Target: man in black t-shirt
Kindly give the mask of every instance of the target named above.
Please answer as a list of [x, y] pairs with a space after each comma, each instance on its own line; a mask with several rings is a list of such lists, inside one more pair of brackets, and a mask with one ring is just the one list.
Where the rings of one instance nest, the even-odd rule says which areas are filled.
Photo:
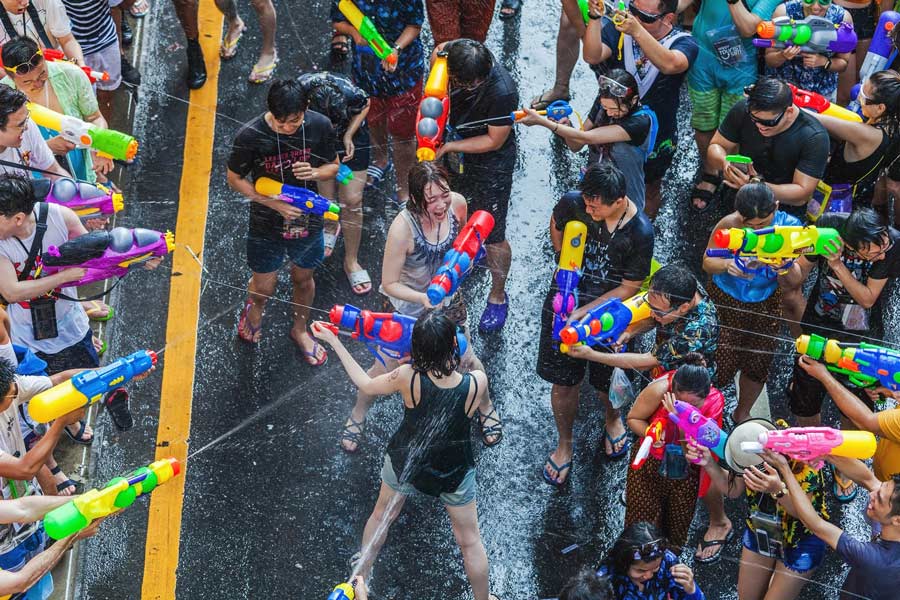
[[261, 177], [267, 177], [285, 184], [317, 191], [316, 181], [334, 178], [338, 171], [333, 130], [328, 118], [308, 109], [308, 98], [304, 87], [297, 80], [277, 80], [270, 87], [267, 98], [268, 111], [245, 125], [236, 135], [228, 162], [227, 179], [231, 187], [251, 200], [246, 260], [252, 272], [249, 288], [250, 296], [240, 316], [237, 333], [245, 342], [258, 343], [266, 299], [275, 293], [278, 272], [287, 257], [292, 261], [291, 276], [293, 284], [294, 321], [290, 336], [302, 352], [307, 363], [317, 367], [325, 363], [328, 355], [312, 338], [307, 330], [309, 310], [315, 295], [314, 269], [321, 263], [324, 253], [321, 216], [309, 213], [277, 198], [264, 196], [256, 192], [254, 182]]
[[[582, 272], [578, 287], [578, 308], [571, 313], [570, 322], [579, 319], [595, 306], [614, 298], [626, 299], [636, 294], [650, 272], [654, 242], [653, 227], [648, 218], [625, 194], [626, 184], [624, 174], [609, 161], [589, 166], [577, 192], [566, 193], [554, 208], [550, 224], [550, 233], [555, 251], [560, 251], [565, 225], [571, 221], [580, 221], [587, 226]], [[558, 290], [554, 279], [542, 309], [537, 374], [552, 384], [551, 401], [559, 435], [557, 448], [551, 453], [544, 468], [544, 479], [551, 485], [560, 486], [568, 479], [573, 452], [572, 430], [577, 412], [580, 387], [587, 369], [590, 384], [594, 387], [606, 410], [605, 434], [607, 455], [616, 458], [624, 456], [626, 449], [626, 433], [619, 410], [610, 406], [607, 391], [613, 369], [597, 363], [573, 358], [559, 352], [559, 342], [553, 339], [553, 300]]]
[[632, 0], [627, 13], [616, 13], [624, 20], [618, 25], [609, 19], [589, 18], [584, 39], [584, 58], [596, 71], [623, 68], [637, 79], [640, 100], [657, 114], [659, 128], [655, 145], [643, 168], [646, 178], [646, 203], [644, 211], [654, 218], [661, 202], [660, 191], [662, 180], [673, 160], [677, 143], [677, 115], [679, 107], [680, 89], [688, 70], [699, 52], [698, 44], [690, 34], [676, 26], [678, 0]]
[[[791, 90], [785, 82], [774, 78], [763, 77], [747, 89], [747, 98], [735, 104], [712, 138], [707, 157], [709, 165], [722, 173], [725, 185], [736, 190], [748, 183], [753, 175], [761, 175], [774, 193], [784, 211], [804, 220], [806, 205], [825, 171], [830, 150], [828, 133], [819, 122], [794, 104]], [[752, 159], [752, 164], [746, 172], [726, 160], [726, 155], [741, 154]]]
[[450, 111], [445, 144], [438, 149], [437, 160], [443, 157], [451, 176], [451, 187], [469, 201], [469, 215], [478, 210], [487, 210], [495, 219], [494, 229], [486, 241], [487, 264], [492, 274], [492, 285], [485, 310], [480, 319], [479, 330], [488, 333], [499, 331], [506, 323], [509, 301], [504, 289], [511, 262], [511, 249], [506, 237], [506, 225], [516, 158], [516, 141], [509, 115], [520, 107], [516, 83], [482, 43], [462, 38], [438, 47], [438, 52], [446, 52], [450, 83]]

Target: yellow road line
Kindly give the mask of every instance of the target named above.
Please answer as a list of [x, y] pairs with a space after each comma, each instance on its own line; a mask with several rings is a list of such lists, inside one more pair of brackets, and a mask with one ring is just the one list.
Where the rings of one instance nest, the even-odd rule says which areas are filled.
[[[174, 456], [184, 463], [187, 453], [187, 440], [190, 432], [191, 406], [195, 370], [196, 336], [185, 336], [185, 332], [196, 332], [198, 327], [201, 268], [188, 252], [182, 250], [173, 254], [172, 271], [183, 275], [171, 278], [166, 335], [166, 340], [174, 340], [166, 348], [161, 392], [156, 459]], [[184, 144], [184, 154], [175, 240], [182, 246], [187, 245], [199, 252], [203, 247], [208, 204], [209, 184], [212, 162], [219, 67], [219, 48], [223, 19], [212, 0], [199, 0], [200, 41], [206, 61], [208, 79], [202, 89], [191, 91]], [[142, 596], [146, 600], [173, 600], [175, 596], [185, 475], [156, 490], [151, 498], [146, 541]]]

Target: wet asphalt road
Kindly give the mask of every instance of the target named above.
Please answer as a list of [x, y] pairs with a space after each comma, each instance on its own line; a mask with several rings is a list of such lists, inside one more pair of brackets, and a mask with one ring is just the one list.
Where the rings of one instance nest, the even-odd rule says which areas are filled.
[[[263, 111], [265, 90], [245, 83], [260, 42], [251, 10], [241, 8], [249, 27], [237, 58], [222, 66], [204, 263], [208, 271], [202, 293], [190, 446], [193, 452], [241, 425], [247, 425], [188, 460], [177, 591], [178, 599], [249, 598], [322, 598], [348, 574], [347, 559], [357, 550], [364, 523], [375, 502], [384, 447], [402, 415], [397, 398], [382, 398], [369, 415], [366, 443], [355, 457], [340, 452], [336, 434], [353, 402], [355, 391], [336, 358], [318, 370], [305, 365], [288, 336], [290, 306], [275, 300], [268, 304], [261, 343], [254, 349], [236, 342], [235, 327], [249, 274], [243, 257], [248, 208], [225, 184], [224, 162], [238, 125]], [[478, 505], [484, 541], [491, 564], [492, 590], [505, 598], [553, 598], [567, 578], [584, 566], [595, 565], [620, 531], [624, 512], [617, 497], [624, 484], [626, 463], [607, 461], [600, 443], [603, 416], [586, 387], [576, 429], [575, 465], [568, 488], [556, 491], [543, 483], [539, 471], [555, 440], [548, 385], [534, 374], [540, 310], [554, 267], [547, 229], [552, 205], [572, 185], [583, 158], [574, 156], [545, 131], [520, 128], [518, 162], [508, 231], [513, 249], [510, 320], [502, 333], [489, 339], [475, 333], [474, 347], [486, 365], [496, 403], [506, 424], [503, 444], [478, 453]], [[126, 191], [127, 211], [119, 224], [174, 230], [178, 198], [178, 176], [192, 165], [181, 165], [187, 94], [181, 79], [183, 38], [167, 2], [157, 2], [147, 22], [150, 39], [141, 60], [144, 82], [135, 133], [144, 146]], [[435, 499], [412, 497], [391, 531], [372, 578], [373, 598], [471, 598], [446, 514]], [[140, 598], [147, 509], [135, 507], [112, 520], [84, 548], [77, 597], [92, 600]], [[488, 45], [516, 79], [524, 102], [552, 82], [558, 11], [554, 4], [528, 1], [520, 21], [492, 23]], [[684, 113], [677, 165], [669, 172], [663, 210], [657, 222], [656, 258], [664, 263], [682, 259], [699, 270], [700, 250], [716, 216], [688, 214], [686, 195], [698, 161]], [[113, 296], [118, 315], [112, 329], [111, 356], [122, 356], [138, 348], [164, 347], [168, 271], [131, 276]], [[151, 461], [156, 441], [160, 376], [132, 386], [136, 427], [125, 434], [114, 433], [105, 414], [100, 416], [94, 460], [95, 482]], [[280, 77], [327, 66], [328, 29], [326, 1], [318, 0], [298, 11], [296, 3], [279, 2]], [[367, 194], [361, 261], [378, 282], [385, 230], [397, 210], [377, 191]], [[352, 296], [341, 268], [342, 244], [317, 274], [316, 307], [326, 309], [338, 302], [379, 308], [377, 293], [361, 301]], [[738, 543], [731, 543], [719, 565], [698, 568], [696, 577], [709, 598], [736, 598]], [[800, 598], [834, 598], [833, 583], [842, 579], [838, 562], [831, 556], [811, 583]], [[590, 72], [582, 62], [573, 77], [574, 107], [585, 115], [596, 90]], [[791, 352], [783, 345], [769, 389], [774, 413], [784, 414], [783, 389]], [[472, 319], [482, 311], [489, 278], [481, 271], [464, 286]], [[857, 515], [866, 506], [862, 495], [840, 517], [844, 526], [861, 533], [864, 527]], [[363, 346], [349, 342], [356, 357], [366, 366], [372, 360]], [[738, 528], [744, 504], [732, 501], [728, 509]], [[290, 299], [290, 283], [282, 276], [277, 298]]]

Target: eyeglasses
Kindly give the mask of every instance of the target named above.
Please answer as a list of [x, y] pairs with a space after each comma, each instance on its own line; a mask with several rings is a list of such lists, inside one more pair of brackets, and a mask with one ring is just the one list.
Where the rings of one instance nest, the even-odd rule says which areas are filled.
[[[894, 240], [888, 238], [888, 244], [882, 248], [876, 253], [870, 256], [866, 257], [865, 261], [866, 260], [870, 262], [874, 261], [883, 257], [893, 248], [895, 244]], [[860, 251], [853, 249], [850, 250], [858, 256], [861, 256]], [[887, 234], [887, 230], [881, 233], [883, 235]]]
[[678, 307], [677, 306], [669, 308], [668, 310], [655, 308], [648, 301], [648, 305], [652, 314], [660, 317], [664, 317], [676, 311]]
[[643, 22], [648, 24], [656, 22], [668, 14], [668, 12], [653, 14], [645, 12], [637, 8], [634, 4], [629, 4], [629, 12]]
[[875, 99], [865, 94], [861, 85], [858, 94], [858, 99], [861, 99], [863, 104], [869, 105], [879, 103]]
[[787, 111], [786, 108], [783, 112], [776, 117], [771, 119], [764, 119], [757, 117], [751, 112], [748, 109], [748, 114], [750, 118], [755, 124], [760, 125], [766, 127], [774, 127], [778, 125], [785, 115]]
[[817, 2], [821, 6], [829, 6], [832, 2], [832, 0], [802, 0], [802, 2], [808, 6], [810, 6]]
[[633, 560], [647, 562], [658, 558], [664, 554], [663, 539], [658, 539], [644, 544], [639, 547], [634, 548]]
[[26, 74], [39, 66], [43, 60], [42, 50], [39, 48], [36, 52], [28, 61], [12, 67], [4, 66], [5, 70], [13, 74], [22, 75]]
[[450, 83], [453, 88], [465, 91], [473, 91], [479, 87], [483, 82], [482, 80], [478, 79], [474, 81], [468, 82], [462, 82], [457, 78], [452, 76], [448, 79]]
[[632, 89], [612, 79], [602, 75], [598, 75], [599, 93], [600, 97], [607, 97], [626, 98]]

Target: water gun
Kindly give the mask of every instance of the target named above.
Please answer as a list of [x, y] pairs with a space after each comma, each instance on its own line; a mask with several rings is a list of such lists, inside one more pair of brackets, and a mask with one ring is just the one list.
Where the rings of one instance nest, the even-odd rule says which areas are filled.
[[369, 17], [365, 16], [351, 0], [339, 0], [338, 7], [340, 11], [367, 42], [368, 46], [372, 49], [375, 55], [391, 64], [396, 64], [397, 58], [391, 47], [378, 31]]
[[[79, 67], [88, 78], [91, 84], [101, 81], [107, 81], [111, 78], [107, 72], [94, 71], [89, 66]], [[51, 62], [62, 61], [69, 62], [67, 58], [63, 52], [59, 50], [51, 48], [42, 48], [40, 51], [44, 59]], [[0, 67], [3, 66], [2, 61], [0, 61]]]
[[475, 263], [485, 255], [484, 242], [494, 228], [494, 217], [488, 212], [480, 209], [472, 215], [455, 240], [451, 249], [445, 254], [443, 263], [436, 273], [426, 291], [428, 298], [432, 305], [438, 305], [448, 296], [452, 296], [457, 290], [462, 281], [472, 269]]
[[86, 269], [84, 277], [76, 282], [65, 285], [78, 286], [115, 277], [123, 277], [132, 269], [156, 257], [162, 257], [174, 250], [174, 235], [170, 232], [164, 233], [148, 229], [116, 227], [109, 231], [101, 230], [93, 231], [68, 241], [59, 246], [51, 246], [43, 256], [43, 272], [50, 275], [68, 268], [78, 267]]
[[[706, 250], [706, 256], [717, 258], [727, 258], [734, 257], [736, 265], [746, 273], [759, 274], [768, 269], [782, 271], [790, 266], [795, 259], [803, 255], [821, 255], [833, 245], [841, 243], [837, 230], [830, 228], [818, 228], [814, 226], [773, 226], [757, 230], [746, 228], [719, 229], [713, 236], [714, 243], [717, 247]], [[756, 260], [764, 265], [759, 268], [751, 268], [746, 263], [746, 259]]]
[[[544, 115], [551, 120], [558, 121], [571, 115], [574, 112], [571, 106], [566, 100], [557, 100], [548, 105], [546, 109], [537, 111], [539, 115]], [[510, 118], [513, 122], [517, 122], [526, 116], [525, 110], [518, 110], [510, 113]]]
[[788, 17], [780, 17], [771, 21], [761, 21], [757, 27], [757, 37], [752, 40], [754, 46], [764, 48], [785, 48], [800, 45], [802, 52], [822, 54], [827, 53], [850, 53], [857, 47], [857, 36], [851, 23], [842, 22], [836, 25], [824, 17], [810, 16], [805, 19], [795, 20]]
[[797, 351], [814, 359], [824, 361], [829, 370], [847, 376], [851, 383], [860, 387], [869, 387], [880, 385], [893, 391], [900, 391], [900, 352], [872, 344], [862, 343], [858, 345], [842, 347], [838, 341], [813, 334], [798, 337], [795, 344]]
[[111, 515], [133, 504], [137, 497], [151, 492], [158, 486], [165, 483], [180, 473], [181, 468], [177, 459], [172, 457], [156, 461], [127, 475], [113, 479], [101, 490], [94, 488], [71, 501], [47, 513], [44, 518], [44, 528], [49, 537], [55, 540], [60, 540], [77, 533], [89, 526], [93, 520]]
[[[363, 342], [377, 359], [384, 364], [383, 359], [377, 351], [379, 348], [386, 356], [398, 360], [411, 354], [412, 332], [417, 319], [400, 313], [379, 313], [360, 309], [351, 305], [334, 305], [328, 314], [332, 325], [328, 328], [337, 334], [339, 327], [349, 330], [352, 338]], [[457, 339], [460, 357], [465, 354], [467, 346], [465, 335], [458, 328]]]
[[560, 352], [567, 353], [570, 347], [581, 344], [609, 346], [614, 343], [629, 326], [650, 317], [651, 311], [646, 298], [646, 293], [642, 293], [623, 301], [618, 298], [613, 298], [604, 302], [590, 310], [582, 319], [562, 329], [560, 333]]
[[347, 581], [336, 586], [329, 596], [327, 600], [355, 600], [356, 595], [355, 590], [352, 584]]
[[820, 114], [826, 115], [853, 122], [862, 122], [862, 118], [855, 112], [830, 101], [820, 94], [805, 90], [800, 89], [789, 83], [788, 85], [792, 90], [794, 104], [801, 108], [808, 109]]
[[420, 103], [416, 119], [416, 128], [417, 148], [416, 155], [418, 162], [431, 161], [435, 159], [436, 149], [441, 145], [449, 112], [449, 74], [446, 56], [438, 55], [435, 59], [426, 82], [423, 98]]
[[262, 195], [276, 198], [308, 213], [322, 216], [326, 220], [339, 221], [340, 206], [306, 188], [282, 183], [267, 177], [261, 177], [255, 181], [255, 191]]
[[[625, 2], [621, 0], [616, 4], [614, 4], [608, 0], [604, 0], [604, 16], [608, 12], [613, 13], [614, 17], [610, 17], [614, 24], [619, 25], [625, 20], [626, 7]], [[580, 11], [585, 25], [589, 24], [589, 4], [588, 0], [577, 0]]]
[[676, 413], [669, 413], [669, 419], [683, 431], [688, 439], [706, 447], [720, 458], [725, 458], [725, 447], [727, 440], [727, 436], [713, 419], [707, 417], [691, 404], [677, 400], [674, 403]]
[[646, 430], [643, 438], [631, 466], [632, 470], [637, 470], [641, 468], [651, 453], [652, 448], [657, 444], [663, 440], [664, 432], [664, 417], [656, 417], [651, 421]]
[[72, 378], [34, 396], [28, 404], [28, 412], [32, 419], [39, 423], [47, 423], [77, 409], [96, 403], [108, 392], [126, 383], [135, 377], [149, 371], [157, 362], [157, 354], [149, 350], [140, 350], [95, 370], [86, 370], [76, 374]]
[[117, 192], [113, 192], [108, 188], [99, 184], [93, 184], [68, 178], [61, 178], [54, 181], [44, 178], [32, 180], [36, 196], [42, 201], [62, 205], [71, 209], [82, 219], [91, 219], [111, 215], [122, 210], [124, 206], [122, 194]]
[[[897, 51], [894, 47], [892, 40], [892, 33], [894, 29], [900, 22], [900, 13], [893, 11], [886, 11], [881, 13], [867, 53], [860, 69], [860, 81], [864, 82], [875, 73], [887, 69], [893, 62], [897, 55]], [[852, 100], [848, 106], [851, 111], [859, 112], [859, 104], [856, 93], [851, 95]]]
[[578, 306], [578, 286], [580, 281], [587, 231], [586, 225], [579, 221], [571, 221], [565, 225], [558, 267], [555, 276], [556, 285], [558, 290], [553, 300], [554, 319], [553, 330], [553, 339], [559, 341], [561, 332], [570, 314]]
[[874, 455], [877, 443], [873, 433], [866, 431], [843, 431], [826, 427], [798, 427], [780, 430], [761, 432], [756, 442], [752, 441], [741, 442], [741, 451], [760, 453], [767, 449], [783, 454], [792, 459], [806, 462], [816, 469], [820, 469], [824, 463], [824, 456], [831, 455], [861, 459], [868, 459]]
[[32, 120], [38, 125], [57, 132], [62, 137], [79, 148], [90, 148], [96, 151], [98, 155], [117, 160], [131, 160], [136, 156], [139, 145], [135, 138], [127, 134], [111, 129], [104, 129], [88, 123], [78, 118], [59, 113], [41, 105], [28, 101], [27, 106]]
[[340, 164], [336, 178], [339, 183], [343, 185], [348, 185], [350, 181], [354, 180], [354, 175], [352, 170], [345, 164]]

